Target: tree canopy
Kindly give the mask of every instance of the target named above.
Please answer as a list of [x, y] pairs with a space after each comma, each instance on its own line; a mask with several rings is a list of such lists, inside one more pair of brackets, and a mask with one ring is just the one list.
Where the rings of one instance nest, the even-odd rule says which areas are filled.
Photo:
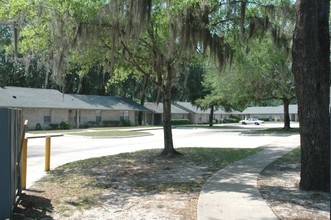
[[[277, 1], [272, 5], [267, 1], [259, 1], [252, 3], [245, 1], [170, 1], [152, 0], [136, 1], [131, 0], [123, 1], [116, 0], [108, 1], [77, 1], [73, 0], [65, 1], [48, 0], [44, 1], [11, 1], [1, 2], [2, 6], [0, 17], [13, 27], [13, 46], [12, 51], [15, 58], [21, 58], [25, 61], [25, 68], [29, 68], [29, 64], [33, 58], [39, 66], [43, 66], [46, 77], [51, 73], [57, 83], [65, 90], [65, 78], [73, 72], [78, 76], [73, 78], [79, 82], [76, 89], [80, 91], [84, 76], [91, 74], [96, 70], [100, 71], [106, 80], [101, 81], [102, 88], [108, 85], [105, 81], [109, 79], [116, 79], [112, 75], [125, 72], [145, 75], [156, 87], [160, 94], [164, 109], [165, 155], [172, 155], [177, 152], [173, 148], [171, 128], [171, 112], [172, 90], [179, 77], [179, 66], [189, 62], [195, 53], [210, 54], [217, 62], [220, 68], [224, 68], [227, 63], [231, 63], [236, 46], [248, 43], [251, 38], [262, 36], [267, 30], [271, 31], [274, 41], [278, 44], [284, 43], [281, 28], [286, 27], [286, 21], [275, 20], [278, 10], [286, 13], [291, 4], [287, 1]], [[214, 96], [213, 100], [222, 100]], [[105, 91], [106, 87], [100, 90]]]

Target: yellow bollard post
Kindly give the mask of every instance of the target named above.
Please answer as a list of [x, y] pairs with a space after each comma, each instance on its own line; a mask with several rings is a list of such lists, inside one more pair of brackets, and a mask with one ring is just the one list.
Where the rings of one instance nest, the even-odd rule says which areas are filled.
[[50, 169], [50, 156], [51, 144], [51, 140], [50, 136], [46, 136], [45, 151], [45, 171], [49, 171]]
[[28, 140], [26, 137], [23, 141], [22, 158], [22, 177], [21, 181], [22, 189], [25, 190], [26, 188], [27, 169], [27, 148]]

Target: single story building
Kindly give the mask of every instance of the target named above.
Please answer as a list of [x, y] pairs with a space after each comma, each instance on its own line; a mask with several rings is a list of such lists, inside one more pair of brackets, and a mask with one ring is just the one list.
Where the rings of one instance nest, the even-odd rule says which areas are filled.
[[141, 105], [129, 99], [107, 96], [73, 95], [75, 94], [63, 94], [57, 90], [49, 89], [41, 89], [17, 87], [5, 87], [0, 89], [0, 107], [10, 107], [22, 109], [24, 119], [29, 119], [29, 129], [32, 130], [37, 128], [46, 129], [50, 128], [51, 124], [59, 124], [65, 121], [69, 121], [72, 127], [76, 128], [83, 127], [88, 123], [95, 124], [107, 123], [125, 121], [133, 125], [138, 124], [138, 115], [139, 111], [145, 112], [145, 113], [150, 111]]
[[[203, 110], [197, 106], [189, 102], [175, 102], [174, 105], [188, 112], [189, 114], [189, 119], [192, 124], [198, 124], [205, 123], [209, 123], [209, 117], [211, 109]], [[218, 121], [220, 121], [226, 118], [229, 118], [231, 115], [236, 114], [238, 113], [236, 112], [227, 112], [221, 109], [215, 109], [214, 112], [213, 118]]]
[[[247, 107], [243, 112], [235, 111], [227, 112], [221, 109], [214, 110], [214, 117], [217, 121], [221, 121], [232, 116], [238, 116], [242, 118], [242, 119], [247, 118], [253, 117], [267, 119], [271, 121], [284, 121], [284, 108], [282, 104], [278, 106], [268, 107]], [[208, 123], [209, 121], [210, 109], [203, 110], [189, 102], [176, 102], [173, 104], [189, 113], [189, 118], [191, 123], [195, 124], [204, 123]], [[289, 107], [290, 121], [298, 121], [298, 109], [297, 105], [290, 105]]]
[[[143, 124], [154, 125], [162, 125], [163, 121], [163, 104], [148, 102], [143, 106], [129, 99], [109, 96], [82, 95], [74, 94], [63, 94], [57, 90], [49, 89], [41, 89], [17, 87], [12, 87], [8, 87], [0, 88], [0, 107], [10, 107], [22, 109], [24, 119], [29, 119], [29, 129], [32, 130], [38, 127], [41, 129], [47, 129], [54, 125], [68, 120], [73, 128], [77, 128], [92, 125], [104, 125], [113, 126], [130, 123], [130, 125], [137, 125], [139, 112], [144, 112], [143, 117]], [[220, 121], [233, 115], [236, 115], [242, 118], [256, 117], [270, 120], [271, 121], [284, 121], [283, 105], [272, 107], [249, 107], [241, 112], [234, 111], [232, 112], [226, 112], [221, 109], [214, 110], [214, 119]], [[203, 110], [189, 102], [176, 102], [171, 105], [172, 119], [189, 119], [190, 123], [194, 124], [205, 123], [209, 122], [210, 109]], [[298, 113], [297, 105], [289, 105], [290, 121], [298, 121]]]
[[[163, 123], [163, 103], [147, 102], [143, 106], [150, 110], [150, 112], [147, 112], [146, 115], [146, 120], [147, 124], [154, 125], [162, 125]], [[189, 113], [186, 111], [172, 104], [171, 107], [171, 119], [189, 119]]]
[[[246, 108], [243, 112], [239, 113], [240, 114], [242, 119], [246, 118], [250, 118], [253, 117], [267, 119], [270, 121], [284, 121], [284, 108], [283, 104], [278, 106], [268, 107], [250, 107]], [[290, 120], [293, 121], [298, 121], [298, 109], [297, 105], [289, 105], [289, 110]]]

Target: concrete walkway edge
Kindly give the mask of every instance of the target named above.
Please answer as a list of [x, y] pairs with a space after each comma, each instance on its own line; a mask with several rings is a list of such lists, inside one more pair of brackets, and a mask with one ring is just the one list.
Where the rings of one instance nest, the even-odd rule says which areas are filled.
[[257, 179], [261, 171], [272, 162], [295, 148], [299, 146], [299, 135], [293, 135], [267, 146], [263, 146], [264, 150], [253, 155], [251, 155], [244, 159], [236, 162], [217, 172], [206, 181], [201, 190], [198, 202], [197, 215], [198, 220], [219, 220], [223, 219], [228, 220], [241, 220], [239, 219], [261, 220], [278, 219], [261, 196], [257, 186]]

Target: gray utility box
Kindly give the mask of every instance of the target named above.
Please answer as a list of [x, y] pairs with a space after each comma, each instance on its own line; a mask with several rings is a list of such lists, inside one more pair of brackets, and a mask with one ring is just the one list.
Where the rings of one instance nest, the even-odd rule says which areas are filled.
[[20, 109], [0, 108], [0, 179], [1, 177], [0, 186], [0, 219], [10, 219], [12, 215], [12, 211], [18, 198], [21, 193], [21, 156], [23, 129], [23, 123], [22, 112]]

